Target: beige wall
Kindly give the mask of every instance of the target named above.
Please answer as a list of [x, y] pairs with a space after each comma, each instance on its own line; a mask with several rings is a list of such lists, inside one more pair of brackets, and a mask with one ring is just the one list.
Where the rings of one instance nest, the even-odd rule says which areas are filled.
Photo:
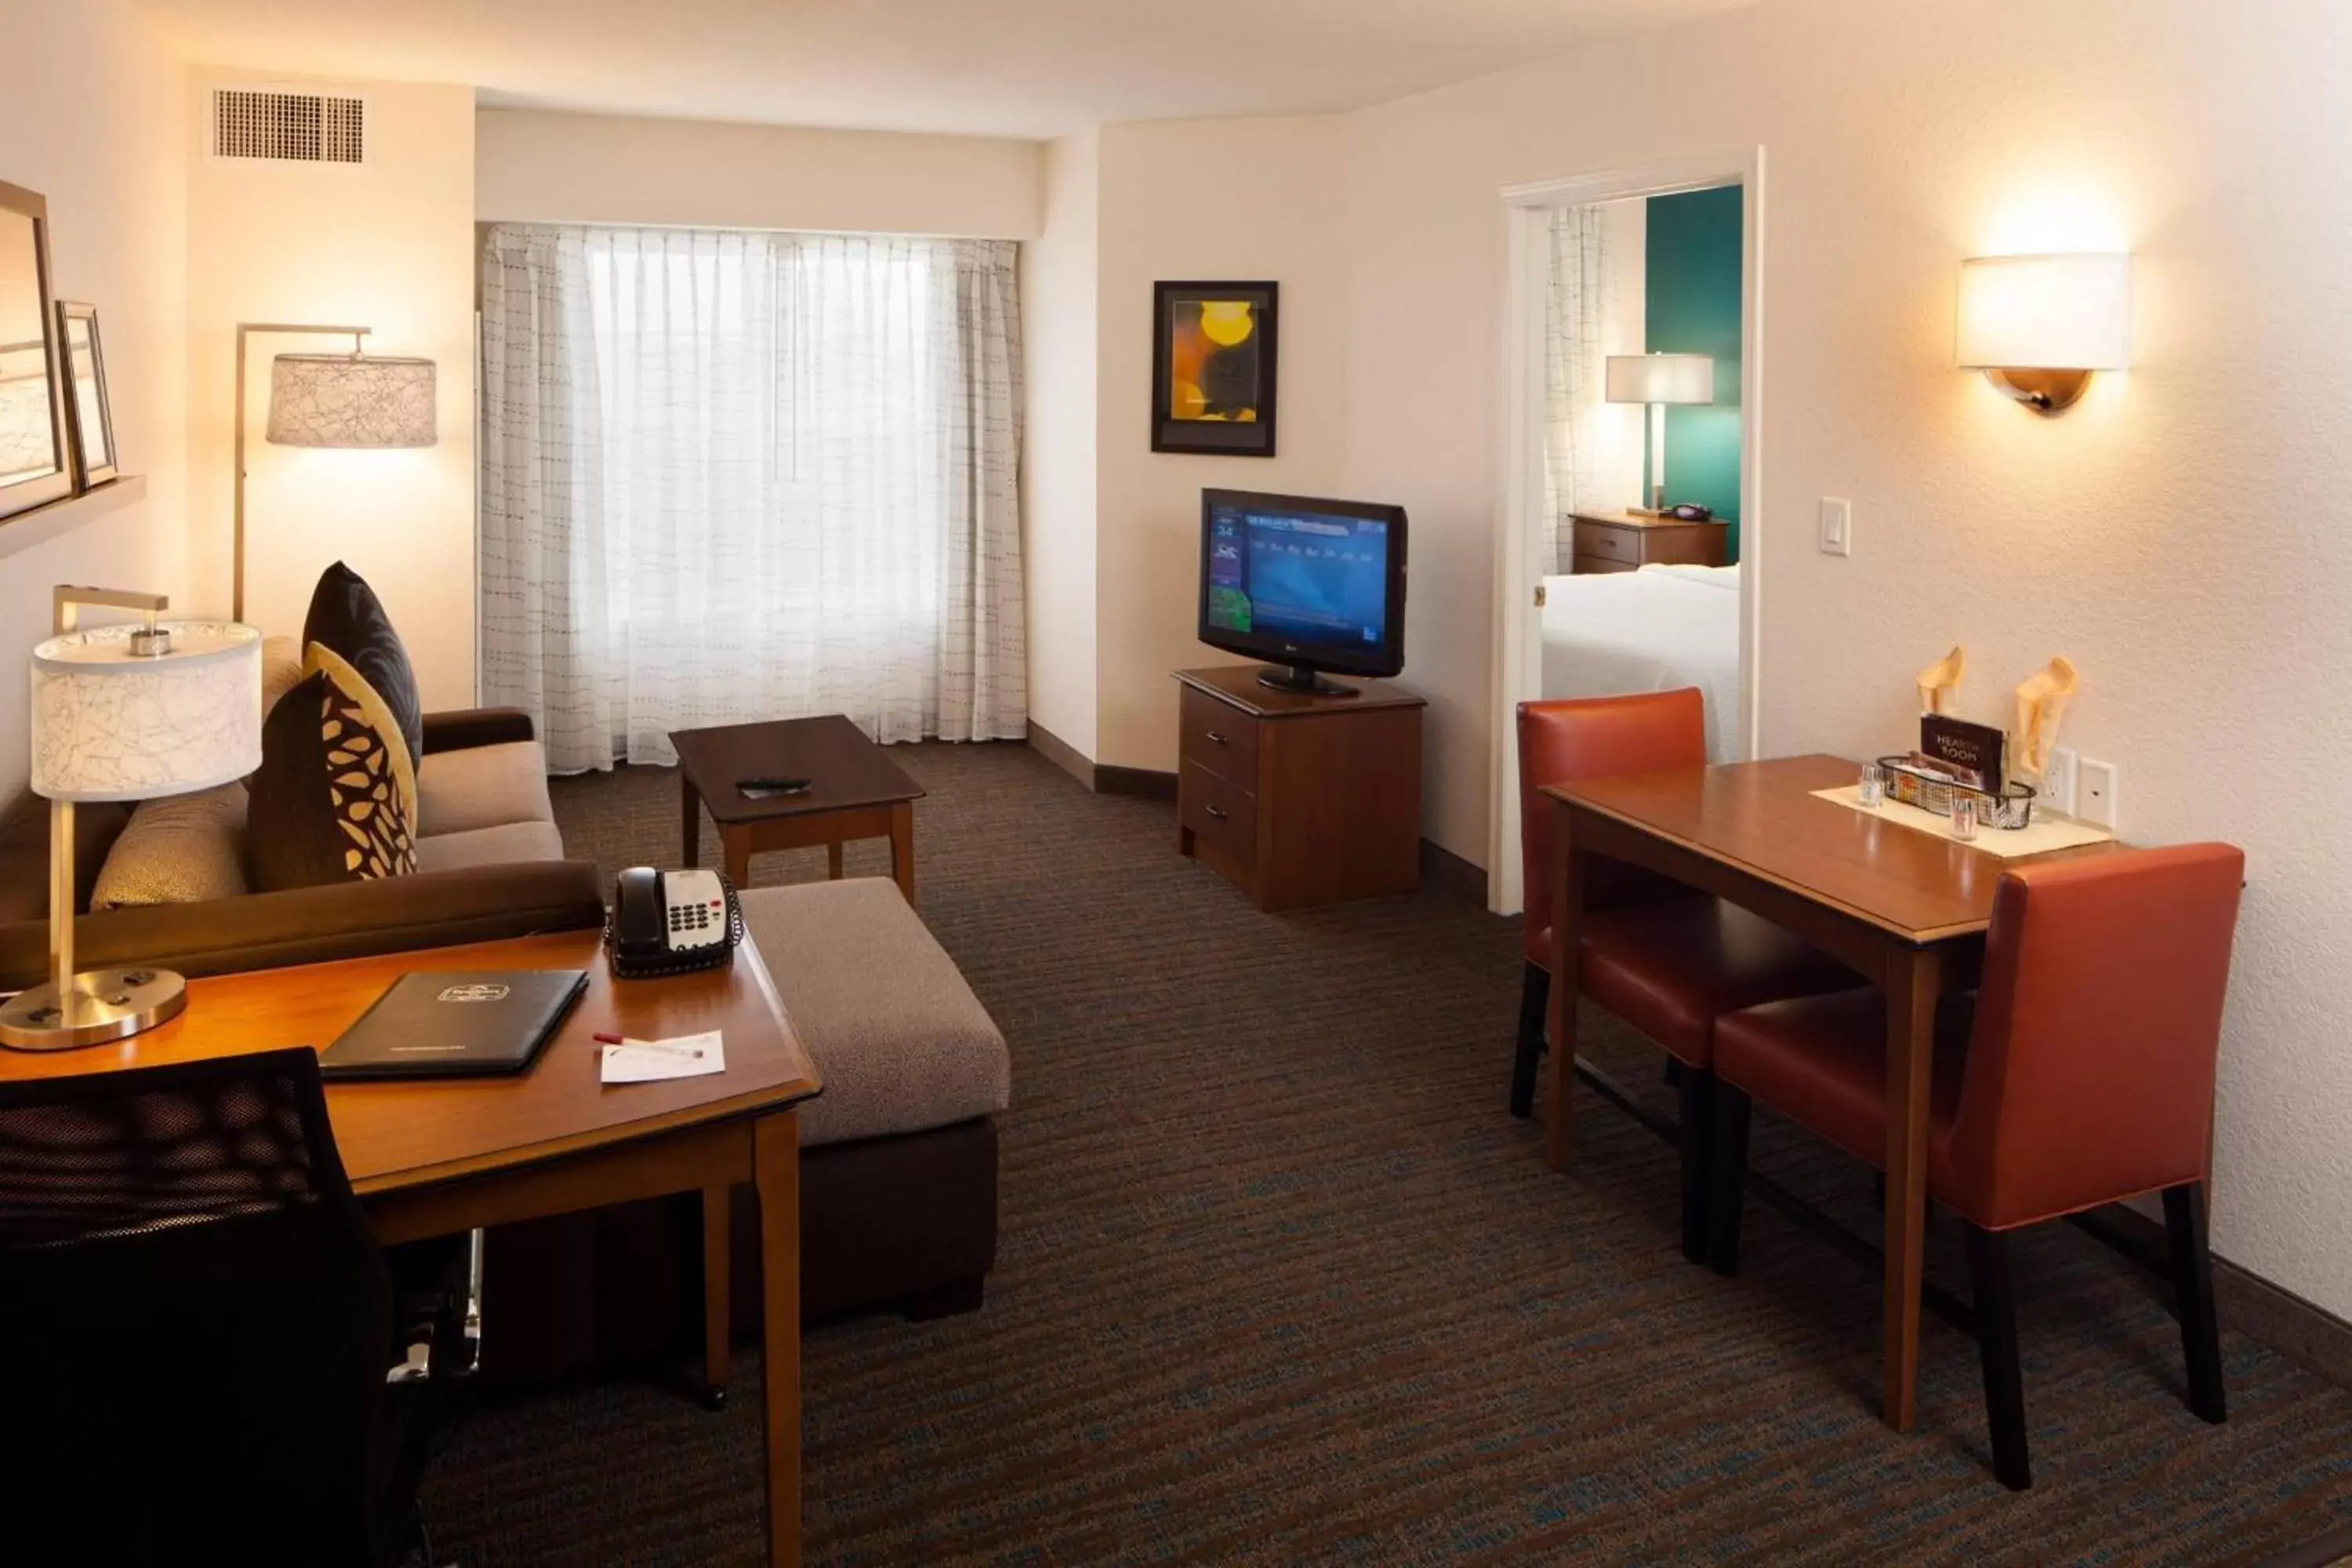
[[[2124, 828], [2149, 843], [2223, 837], [2248, 847], [2251, 870], [2222, 1062], [2216, 1239], [2228, 1256], [2340, 1313], [2352, 1315], [2352, 1055], [2342, 1044], [2352, 989], [2335, 936], [2346, 927], [2352, 847], [2333, 805], [2352, 738], [2335, 678], [2352, 645], [2352, 526], [2336, 451], [2352, 375], [2342, 254], [2352, 241], [2352, 199], [2320, 172], [2349, 128], [2336, 67], [2352, 50], [2352, 12], [2328, 0], [2269, 0], [2258, 13], [2192, 0], [1982, 0], [1967, 7], [1888, 6], [1876, 0], [1771, 0], [1759, 8], [1373, 109], [1351, 119], [1355, 324], [1361, 340], [1402, 311], [1423, 325], [1410, 397], [1364, 353], [1352, 365], [1346, 475], [1351, 488], [1414, 508], [1416, 635], [1409, 679], [1433, 695], [1431, 831], [1457, 853], [1485, 858], [1501, 278], [1499, 187], [1676, 156], [1766, 148], [1763, 505], [1748, 533], [1763, 558], [1762, 729], [1767, 753], [1899, 746], [1914, 715], [1910, 673], [1957, 640], [1971, 653], [1964, 710], [1998, 721], [2010, 687], [2059, 651], [2084, 675], [2066, 741], [2121, 766]], [[1984, 249], [2120, 246], [2136, 253], [2136, 363], [2059, 420], [2036, 419], [1950, 364], [1958, 263]], [[1854, 501], [1853, 557], [1816, 553], [1812, 512], [1823, 494]], [[1678, 112], [1655, 114], [1654, 82], [1673, 79]]]
[[478, 119], [476, 213], [484, 221], [528, 221], [901, 233], [1024, 239], [1036, 236], [1042, 220], [1039, 143], [1008, 139], [920, 135], [486, 109]]
[[1021, 279], [1027, 395], [1022, 497], [1030, 716], [1034, 722], [1088, 758], [1097, 752], [1097, 580], [1098, 219], [1099, 135], [1089, 130], [1048, 144], [1043, 154], [1045, 222], [1040, 236], [1022, 247]]
[[[318, 573], [341, 557], [376, 588], [409, 650], [427, 710], [469, 705], [475, 691], [473, 232], [474, 102], [470, 87], [339, 82], [368, 99], [369, 163], [362, 168], [305, 168], [214, 160], [200, 138], [190, 145], [188, 277], [193, 533], [199, 595], [222, 610], [228, 605], [235, 326], [239, 321], [356, 323], [374, 327], [371, 352], [432, 358], [438, 364], [438, 445], [419, 450], [341, 451], [274, 447], [265, 441], [270, 359], [278, 353], [334, 352], [349, 340], [263, 336], [251, 340], [248, 372], [247, 619], [271, 632], [298, 632]], [[184, 94], [189, 123], [196, 123], [213, 83], [256, 80], [245, 72], [195, 69]]]
[[[1099, 763], [1172, 772], [1177, 761], [1175, 668], [1236, 662], [1196, 641], [1200, 492], [1205, 486], [1341, 495], [1349, 384], [1346, 132], [1337, 118], [1129, 123], [1101, 128], [1097, 595]], [[1272, 459], [1154, 454], [1150, 450], [1152, 284], [1159, 279], [1274, 280], [1280, 283], [1278, 456]]]
[[75, 5], [0, 1], [0, 178], [39, 193], [47, 200], [58, 297], [96, 304], [108, 363], [112, 413], [124, 472], [147, 478], [146, 500], [66, 529], [56, 515], [0, 523], [0, 803], [16, 795], [28, 773], [26, 661], [50, 625], [50, 587], [63, 582], [164, 592], [188, 608], [185, 565], [185, 292], [186, 170], [180, 66], [149, 38], [121, 0], [79, 0]]

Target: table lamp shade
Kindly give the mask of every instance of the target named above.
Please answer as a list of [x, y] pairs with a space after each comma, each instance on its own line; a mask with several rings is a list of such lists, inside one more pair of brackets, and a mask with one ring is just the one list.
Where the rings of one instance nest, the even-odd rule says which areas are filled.
[[63, 802], [135, 801], [198, 791], [234, 781], [253, 773], [261, 762], [261, 635], [254, 628], [233, 622], [169, 622], [170, 651], [158, 657], [133, 652], [131, 624], [68, 633], [50, 638], [34, 648], [31, 679], [32, 790], [42, 797]]
[[1714, 403], [1714, 361], [1709, 355], [1688, 353], [1656, 353], [1607, 357], [1605, 399], [1611, 403], [1700, 405]]
[[266, 437], [272, 444], [313, 447], [381, 448], [429, 447], [436, 443], [436, 363], [427, 359], [381, 356], [280, 354], [273, 361], [269, 416]]

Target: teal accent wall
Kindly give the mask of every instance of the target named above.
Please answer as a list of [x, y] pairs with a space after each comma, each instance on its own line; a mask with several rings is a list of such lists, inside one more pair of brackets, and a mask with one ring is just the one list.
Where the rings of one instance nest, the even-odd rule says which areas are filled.
[[1727, 544], [1733, 560], [1738, 559], [1741, 444], [1742, 189], [1731, 186], [1649, 199], [1646, 212], [1645, 350], [1709, 354], [1715, 360], [1716, 402], [1711, 405], [1670, 406], [1665, 410], [1666, 447], [1664, 479], [1668, 503], [1704, 503], [1731, 524]]

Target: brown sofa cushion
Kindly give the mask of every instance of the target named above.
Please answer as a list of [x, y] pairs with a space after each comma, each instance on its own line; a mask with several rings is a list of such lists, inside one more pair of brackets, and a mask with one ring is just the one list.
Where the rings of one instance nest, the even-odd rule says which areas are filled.
[[562, 859], [564, 852], [560, 831], [551, 821], [509, 823], [420, 838], [415, 848], [419, 873]]
[[417, 771], [420, 868], [425, 864], [421, 840], [522, 823], [553, 821], [542, 748], [535, 742], [493, 744], [428, 753]]
[[[51, 814], [47, 801], [26, 793], [0, 816], [0, 927], [21, 921], [44, 921], [47, 919]], [[132, 806], [121, 803], [81, 804], [75, 808], [76, 909], [85, 909], [107, 856], [131, 815]]]
[[323, 645], [313, 644], [306, 662], [312, 671], [281, 700], [264, 723], [262, 766], [250, 779], [251, 808], [247, 848], [251, 882], [263, 891], [404, 876], [415, 870], [414, 838], [418, 814], [415, 773], [406, 743], [385, 700], [355, 668]]

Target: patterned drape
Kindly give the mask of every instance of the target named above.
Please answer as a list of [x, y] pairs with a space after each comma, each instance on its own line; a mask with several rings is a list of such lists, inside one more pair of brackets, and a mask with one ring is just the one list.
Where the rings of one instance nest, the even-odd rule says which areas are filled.
[[481, 584], [484, 700], [530, 710], [558, 772], [676, 760], [667, 731], [705, 725], [843, 711], [878, 740], [1016, 738], [1025, 733], [1025, 653], [1018, 521], [1021, 374], [1015, 247], [1009, 241], [506, 226], [492, 227], [484, 252]]
[[1549, 213], [1545, 346], [1547, 378], [1546, 468], [1550, 572], [1567, 572], [1572, 553], [1572, 536], [1566, 515], [1577, 507], [1604, 504], [1609, 496], [1609, 438], [1606, 425], [1604, 331], [1612, 312], [1615, 282], [1609, 261], [1605, 213], [1599, 205], [1554, 208]]

